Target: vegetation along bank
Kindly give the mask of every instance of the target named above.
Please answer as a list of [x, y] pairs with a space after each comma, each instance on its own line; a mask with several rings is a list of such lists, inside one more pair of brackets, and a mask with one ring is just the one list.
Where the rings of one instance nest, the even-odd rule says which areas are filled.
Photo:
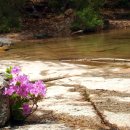
[[34, 38], [40, 39], [53, 37], [57, 37], [68, 36], [78, 34], [94, 32], [103, 30], [107, 29], [120, 28], [126, 28], [130, 27], [130, 13], [129, 9], [130, 5], [130, 1], [128, 0], [114, 0], [116, 1], [110, 0], [65, 0], [67, 1], [61, 0], [9, 0], [11, 1], [5, 0], [1, 0], [0, 5], [0, 15], [1, 19], [0, 24], [0, 33], [17, 32], [22, 32], [22, 34], [24, 34]]

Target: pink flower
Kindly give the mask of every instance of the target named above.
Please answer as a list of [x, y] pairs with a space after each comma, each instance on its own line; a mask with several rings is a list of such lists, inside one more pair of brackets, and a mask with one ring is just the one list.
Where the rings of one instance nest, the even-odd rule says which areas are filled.
[[11, 96], [15, 91], [14, 86], [10, 86], [9, 88], [5, 88], [4, 93], [4, 95], [8, 95]]
[[46, 88], [43, 82], [39, 80], [40, 81], [35, 82], [30, 89], [30, 94], [32, 94], [36, 96], [37, 98], [38, 95], [45, 96], [46, 92]]
[[23, 104], [22, 109], [23, 107], [23, 114], [25, 115], [29, 115], [31, 113], [31, 109], [28, 104]]
[[20, 85], [20, 87], [19, 85], [16, 93], [20, 96], [24, 98], [27, 98], [28, 96], [27, 86], [25, 85]]
[[16, 66], [14, 68], [13, 66], [11, 73], [14, 74], [19, 74], [21, 70], [20, 67]]
[[14, 78], [10, 81], [10, 85], [16, 85], [20, 84], [18, 85], [23, 84], [27, 84], [29, 81], [28, 76], [23, 74], [24, 75], [19, 75], [15, 77], [12, 77]]
[[[24, 74], [21, 73], [21, 71], [20, 67], [16, 66], [11, 70], [11, 75], [9, 70], [9, 74], [13, 77], [11, 78], [9, 78], [9, 86], [6, 88], [5, 89], [3, 93], [5, 95], [12, 96], [15, 103], [15, 101], [17, 102], [21, 102], [22, 104], [22, 108], [24, 116], [25, 115], [29, 115], [31, 113], [31, 109], [28, 104], [32, 102], [35, 104], [38, 102], [36, 101], [35, 103], [34, 100], [32, 100], [39, 96], [45, 96], [46, 92], [46, 88], [45, 84], [41, 81], [40, 80], [35, 82], [36, 83], [31, 83], [29, 80], [28, 76]], [[21, 109], [21, 106], [20, 107]]]

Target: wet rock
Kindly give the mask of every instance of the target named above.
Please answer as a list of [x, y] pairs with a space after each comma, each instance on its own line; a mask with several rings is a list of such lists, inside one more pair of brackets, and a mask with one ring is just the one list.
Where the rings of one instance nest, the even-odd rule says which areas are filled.
[[33, 37], [37, 39], [43, 39], [50, 38], [53, 37], [48, 35], [48, 34], [37, 33], [39, 34], [34, 34]]
[[12, 41], [8, 38], [5, 38], [1, 37], [0, 40], [0, 50], [9, 50], [11, 45], [12, 45]]
[[5, 124], [9, 119], [10, 115], [9, 102], [9, 98], [3, 95], [3, 90], [6, 85], [7, 87], [7, 80], [6, 82], [4, 78], [1, 74], [0, 76], [0, 127], [4, 126]]

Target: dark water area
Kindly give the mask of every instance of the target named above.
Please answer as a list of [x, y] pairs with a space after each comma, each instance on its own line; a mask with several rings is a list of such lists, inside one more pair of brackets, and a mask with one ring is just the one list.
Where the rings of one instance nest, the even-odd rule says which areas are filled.
[[130, 29], [126, 29], [128, 30], [113, 30], [106, 32], [94, 34], [80, 36], [67, 38], [57, 38], [49, 40], [45, 40], [38, 42], [24, 42], [16, 43], [9, 51], [1, 52], [0, 53], [0, 59], [8, 60], [6, 59], [15, 60], [13, 59], [20, 60], [54, 60], [82, 58], [121, 58], [130, 59]]

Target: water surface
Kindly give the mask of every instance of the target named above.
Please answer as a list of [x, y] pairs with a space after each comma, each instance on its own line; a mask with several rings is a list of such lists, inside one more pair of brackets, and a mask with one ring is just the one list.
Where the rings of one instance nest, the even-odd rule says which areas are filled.
[[41, 42], [23, 42], [17, 43], [8, 51], [4, 52], [0, 52], [0, 59], [8, 59], [33, 60], [57, 60], [64, 59], [83, 58], [98, 58], [102, 57], [107, 58], [130, 58], [130, 29], [126, 29], [128, 30], [114, 30], [102, 33], [93, 34], [81, 36], [74, 37], [68, 38], [60, 38], [48, 40], [44, 40]]

